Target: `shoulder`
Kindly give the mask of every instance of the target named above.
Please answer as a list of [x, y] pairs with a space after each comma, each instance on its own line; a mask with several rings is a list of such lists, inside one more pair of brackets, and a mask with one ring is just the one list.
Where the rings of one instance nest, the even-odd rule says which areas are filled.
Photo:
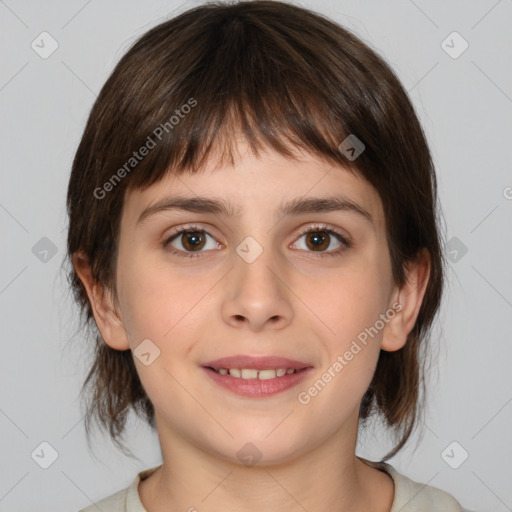
[[99, 508], [103, 512], [126, 512], [127, 510], [126, 504], [127, 500], [128, 491], [131, 486], [127, 488], [118, 492], [91, 505], [90, 506], [80, 510], [79, 512], [97, 512]]
[[392, 477], [395, 485], [395, 496], [392, 508], [390, 512], [432, 512], [440, 510], [444, 512], [465, 512], [460, 504], [453, 496], [446, 492], [434, 487], [416, 482], [397, 472], [393, 467], [386, 463], [382, 463], [386, 472]]
[[159, 466], [139, 472], [130, 486], [111, 495], [79, 511], [80, 512], [98, 512], [99, 509], [102, 512], [147, 512], [141, 502], [138, 492], [138, 486], [139, 482], [154, 472]]
[[437, 512], [441, 510], [444, 512], [470, 512], [465, 510], [455, 498], [446, 492], [434, 487], [416, 482], [397, 472], [390, 464], [383, 462], [375, 462], [359, 457], [365, 463], [388, 474], [392, 479], [394, 483], [394, 498], [390, 512]]

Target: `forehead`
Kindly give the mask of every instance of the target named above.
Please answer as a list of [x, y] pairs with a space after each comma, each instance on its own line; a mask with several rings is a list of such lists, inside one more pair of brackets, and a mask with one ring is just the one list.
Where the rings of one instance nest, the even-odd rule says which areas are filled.
[[275, 218], [284, 215], [340, 210], [356, 212], [371, 221], [375, 231], [383, 227], [383, 216], [382, 203], [376, 189], [358, 173], [327, 161], [309, 153], [294, 150], [294, 159], [288, 158], [270, 149], [266, 149], [257, 156], [250, 152], [244, 144], [238, 144], [238, 158], [229, 164], [211, 157], [199, 172], [176, 175], [170, 172], [161, 180], [144, 190], [136, 189], [128, 190], [125, 198], [124, 213], [133, 222], [143, 221], [155, 211], [178, 203], [190, 211], [205, 212], [236, 218], [252, 215], [259, 217], [271, 215]]

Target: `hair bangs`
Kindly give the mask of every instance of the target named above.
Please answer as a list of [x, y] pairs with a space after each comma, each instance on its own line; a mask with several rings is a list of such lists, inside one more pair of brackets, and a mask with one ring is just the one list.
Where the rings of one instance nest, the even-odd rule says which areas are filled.
[[[333, 77], [332, 64], [320, 50], [306, 59], [306, 54], [315, 50], [305, 44], [301, 53], [297, 49], [301, 44], [297, 32], [283, 33], [266, 24], [258, 24], [253, 17], [241, 20], [236, 17], [218, 20], [214, 18], [208, 22], [214, 26], [198, 38], [188, 41], [176, 40], [166, 51], [166, 58], [154, 60], [148, 70], [147, 60], [144, 69], [149, 79], [137, 76], [137, 84], [122, 99], [127, 103], [119, 107], [120, 112], [137, 112], [137, 116], [124, 116], [123, 126], [133, 118], [132, 136], [110, 167], [111, 172], [124, 163], [137, 148], [151, 138], [156, 145], [131, 173], [127, 180], [127, 187], [143, 189], [159, 181], [169, 172], [176, 174], [199, 171], [213, 157], [218, 165], [235, 164], [238, 143], [244, 139], [254, 154], [258, 155], [261, 150], [270, 148], [289, 158], [297, 158], [294, 149], [311, 153], [332, 163], [351, 168], [354, 164], [339, 151], [338, 146], [355, 128], [350, 129], [350, 112], [365, 110], [361, 98], [357, 103], [353, 85], [349, 85], [348, 70], [346, 87], [340, 87], [339, 76]], [[183, 60], [195, 63], [190, 68], [176, 69], [177, 51]], [[132, 61], [139, 51], [136, 43], [127, 55]], [[187, 108], [191, 100], [197, 104], [196, 108]], [[158, 43], [153, 52], [158, 52]]]

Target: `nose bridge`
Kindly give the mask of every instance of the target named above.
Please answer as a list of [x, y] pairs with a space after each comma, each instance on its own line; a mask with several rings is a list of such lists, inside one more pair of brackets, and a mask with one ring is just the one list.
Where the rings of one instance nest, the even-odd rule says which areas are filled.
[[235, 265], [235, 269], [246, 291], [254, 292], [254, 288], [261, 289], [261, 293], [265, 293], [264, 288], [272, 287], [276, 287], [276, 280], [275, 273], [279, 272], [279, 264], [277, 255], [273, 253], [272, 249], [269, 244], [259, 249], [252, 240], [247, 240], [238, 246], [236, 256], [234, 257]]
[[241, 322], [249, 324], [253, 330], [262, 329], [268, 323], [275, 328], [286, 325], [291, 319], [292, 311], [289, 294], [284, 283], [284, 276], [279, 278], [284, 269], [278, 254], [274, 253], [270, 243], [270, 237], [265, 238], [268, 246], [264, 246], [251, 237], [247, 237], [239, 245], [233, 255], [233, 267], [228, 278], [223, 307], [223, 316], [225, 321], [233, 325], [240, 326]]
[[237, 248], [234, 257], [234, 267], [235, 275], [234, 284], [236, 293], [240, 296], [253, 297], [253, 301], [264, 300], [268, 300], [269, 296], [281, 295], [280, 293], [278, 281], [275, 275], [279, 273], [279, 264], [277, 255], [274, 254], [269, 242], [264, 247], [257, 242], [254, 238], [248, 236]]

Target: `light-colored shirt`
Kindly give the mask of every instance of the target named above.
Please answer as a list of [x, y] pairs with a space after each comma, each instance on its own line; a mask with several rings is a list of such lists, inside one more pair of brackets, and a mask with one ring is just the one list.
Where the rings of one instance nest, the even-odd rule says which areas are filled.
[[[437, 488], [418, 483], [400, 474], [389, 463], [364, 461], [375, 467], [389, 474], [394, 482], [394, 498], [390, 512], [465, 512], [457, 500], [449, 494]], [[139, 473], [129, 487], [114, 494], [78, 512], [98, 512], [98, 508], [103, 512], [147, 512], [142, 503], [138, 491], [138, 483], [149, 476], [161, 466], [157, 466]]]

